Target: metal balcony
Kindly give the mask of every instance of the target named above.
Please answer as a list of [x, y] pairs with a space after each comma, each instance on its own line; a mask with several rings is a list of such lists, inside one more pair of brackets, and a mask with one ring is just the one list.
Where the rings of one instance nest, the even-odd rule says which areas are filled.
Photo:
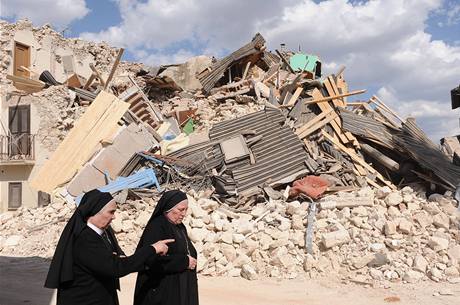
[[33, 164], [35, 160], [35, 135], [26, 133], [14, 133], [10, 135], [0, 135], [0, 165], [13, 164]]

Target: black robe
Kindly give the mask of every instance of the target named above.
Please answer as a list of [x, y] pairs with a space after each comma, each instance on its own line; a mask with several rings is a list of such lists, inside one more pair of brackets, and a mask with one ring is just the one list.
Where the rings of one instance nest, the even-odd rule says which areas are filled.
[[147, 260], [147, 270], [139, 272], [137, 279], [134, 300], [134, 305], [198, 305], [198, 287], [196, 270], [188, 270], [189, 263], [187, 253], [187, 245], [190, 256], [196, 258], [197, 254], [196, 250], [188, 237], [186, 229], [183, 224], [175, 225], [169, 222], [164, 215], [160, 215], [148, 223], [144, 231], [139, 245], [140, 247], [151, 244], [157, 241], [167, 239], [175, 239], [175, 242], [168, 244], [169, 249], [166, 256], [160, 256], [155, 260]]
[[85, 227], [76, 239], [73, 248], [73, 267], [74, 277], [73, 281], [62, 283], [58, 289], [57, 300], [57, 305], [115, 305], [119, 304], [116, 290], [120, 287], [118, 278], [133, 272], [143, 270], [146, 260], [154, 261], [157, 256], [154, 249], [150, 246], [143, 247], [130, 257], [121, 257], [113, 253], [116, 249], [116, 241], [114, 236], [110, 237], [112, 241], [113, 249], [91, 228]]

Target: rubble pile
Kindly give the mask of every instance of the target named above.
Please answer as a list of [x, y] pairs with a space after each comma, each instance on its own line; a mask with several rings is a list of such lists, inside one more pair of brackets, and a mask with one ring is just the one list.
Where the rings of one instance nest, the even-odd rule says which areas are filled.
[[[285, 49], [268, 52], [263, 36], [257, 33], [250, 42], [219, 60], [200, 55], [184, 63], [154, 67], [121, 61], [124, 50], [74, 39], [55, 38], [81, 56], [93, 60], [88, 64], [90, 73], [84, 77], [75, 73], [62, 84], [43, 71], [39, 81], [22, 76], [7, 75], [15, 85], [15, 92], [30, 99], [41, 117], [38, 139], [42, 147], [55, 152], [39, 169], [30, 182], [31, 187], [53, 195], [52, 204], [35, 209], [21, 208], [0, 215], [0, 253], [7, 255], [36, 255], [50, 257], [65, 223], [84, 192], [94, 188], [113, 193], [123, 191], [118, 217], [111, 223], [126, 254], [132, 253], [162, 191], [166, 189], [180, 188], [188, 193], [190, 214], [184, 222], [198, 251], [198, 271], [204, 275], [241, 276], [248, 279], [263, 277], [288, 278], [336, 275], [343, 279], [363, 284], [382, 283], [389, 281], [415, 282], [423, 279], [460, 282], [460, 219], [458, 203], [453, 197], [460, 180], [460, 167], [454, 164], [453, 142], [441, 149], [429, 139], [412, 118], [403, 119], [375, 95], [365, 101], [349, 101], [351, 96], [362, 94], [366, 90], [350, 90], [344, 76], [345, 66], [328, 76], [322, 75], [321, 62], [317, 55], [293, 52]], [[58, 34], [46, 26], [33, 32], [37, 40], [42, 41]], [[14, 26], [10, 25], [1, 44], [11, 38]], [[26, 23], [17, 23], [17, 27], [31, 27]]]
[[[377, 190], [367, 188], [351, 193], [341, 193], [325, 197], [318, 202], [320, 209], [314, 221], [313, 253], [307, 253], [305, 228], [308, 224], [308, 201], [285, 201], [283, 197], [254, 205], [249, 212], [240, 212], [224, 206], [209, 198], [209, 192], [189, 192], [189, 216], [183, 221], [199, 254], [198, 270], [202, 275], [241, 276], [250, 280], [263, 277], [287, 278], [306, 277], [313, 278], [335, 274], [342, 279], [362, 284], [383, 283], [387, 281], [400, 281], [412, 283], [422, 280], [460, 282], [460, 237], [459, 233], [460, 217], [455, 207], [456, 203], [451, 197], [434, 194], [427, 199], [422, 192], [406, 187], [399, 191], [391, 191], [388, 187]], [[1, 225], [0, 254], [5, 255], [40, 256], [51, 257], [60, 234], [67, 220], [73, 212], [70, 206], [60, 200], [46, 207], [35, 209], [26, 209], [0, 214]], [[127, 254], [133, 253], [143, 229], [151, 215], [158, 198], [153, 197], [145, 200], [130, 200], [119, 206], [120, 210], [112, 224], [121, 246]]]
[[85, 111], [85, 108], [73, 103], [75, 96], [73, 93], [63, 86], [53, 86], [31, 95], [32, 101], [31, 101], [37, 108], [40, 117], [44, 119], [40, 120], [40, 125], [37, 132], [38, 140], [43, 147], [50, 151], [54, 151], [73, 127], [74, 123]]

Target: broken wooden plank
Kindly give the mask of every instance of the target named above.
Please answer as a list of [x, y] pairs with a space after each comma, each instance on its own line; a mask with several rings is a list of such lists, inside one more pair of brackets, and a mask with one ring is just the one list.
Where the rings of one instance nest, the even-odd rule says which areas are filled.
[[365, 177], [366, 181], [371, 185], [377, 188], [378, 189], [382, 188], [381, 187], [381, 186], [376, 183], [376, 182], [372, 180], [368, 177]]
[[333, 137], [323, 130], [321, 134], [325, 137], [335, 145], [341, 150], [349, 155], [354, 161], [358, 163], [370, 172], [374, 174], [384, 183], [392, 189], [396, 189], [396, 188], [392, 183], [388, 181], [377, 171], [371, 166], [363, 159], [359, 156], [351, 149], [346, 147], [335, 139]]
[[333, 105], [337, 107], [345, 107], [346, 105], [346, 103], [342, 99], [338, 97], [336, 97], [341, 95], [337, 88], [333, 79], [332, 80], [332, 76], [329, 76], [323, 83], [323, 84], [327, 91], [329, 95], [330, 96], [334, 96], [337, 98], [333, 98], [332, 101]]
[[275, 50], [278, 55], [285, 64], [290, 72], [292, 73], [296, 73], [295, 72], [290, 65], [286, 58], [281, 54], [279, 50], [275, 49], [277, 50]]
[[33, 87], [37, 87], [44, 88], [46, 84], [43, 82], [38, 80], [34, 80], [32, 79], [19, 76], [11, 75], [7, 75], [6, 78], [13, 81], [15, 83], [21, 83], [21, 84]]
[[366, 153], [390, 170], [396, 172], [399, 170], [399, 163], [396, 162], [373, 147], [365, 143], [361, 144], [361, 149]]
[[105, 83], [101, 75], [92, 62], [91, 64], [90, 62], [89, 66], [90, 68], [96, 76], [99, 81], [99, 82], [104, 88], [105, 84]]
[[97, 78], [97, 75], [94, 73], [92, 73], [88, 79], [83, 87], [83, 89], [87, 90], [95, 79]]
[[39, 76], [37, 75], [39, 74], [35, 72], [27, 67], [23, 66], [21, 66], [19, 67], [25, 70], [35, 77]]
[[[337, 135], [344, 144], [347, 144], [350, 140], [344, 135], [342, 131], [340, 118], [337, 117], [330, 123], [333, 129]], [[321, 110], [321, 111], [326, 112], [334, 108], [328, 103], [319, 103], [318, 106]], [[311, 94], [313, 98], [319, 100], [322, 96], [323, 98], [322, 92], [315, 88], [312, 92]]]
[[298, 87], [286, 105], [287, 106], [294, 106], [296, 102], [303, 90], [303, 87]]
[[251, 64], [250, 60], [246, 65], [242, 78], [243, 82], [246, 78], [247, 74], [249, 70], [249, 68]]
[[295, 133], [298, 135], [302, 133], [304, 131], [308, 129], [313, 125], [320, 121], [328, 115], [334, 111], [332, 108], [328, 110], [321, 113], [296, 130]]
[[376, 96], [374, 94], [371, 98], [372, 101], [376, 104], [378, 104], [400, 121], [403, 122], [405, 121], [395, 112], [390, 108], [382, 101]]
[[335, 96], [324, 97], [319, 99], [314, 99], [309, 101], [305, 101], [306, 104], [319, 104], [330, 101], [334, 99], [350, 96], [355, 95], [361, 94], [366, 92], [366, 90], [364, 89], [362, 90], [357, 90], [349, 92], [349, 93], [337, 95]]
[[115, 133], [119, 129], [118, 122], [123, 115], [129, 108], [129, 104], [122, 101], [115, 96], [106, 92], [102, 91], [84, 113], [77, 121], [72, 129], [58, 147], [51, 157], [39, 170], [30, 183], [33, 188], [49, 193], [53, 192], [55, 188], [69, 181], [75, 174], [91, 157], [96, 152], [100, 145], [100, 141], [107, 138]]
[[368, 174], [368, 173], [361, 165], [357, 163], [353, 163], [353, 164], [360, 176], [367, 176]]
[[114, 63], [108, 76], [105, 82], [104, 89], [108, 89], [107, 88], [111, 81], [119, 64], [119, 63], [124, 52], [124, 48], [120, 48]]
[[337, 113], [333, 112], [325, 116], [324, 120], [322, 120], [311, 126], [298, 135], [299, 138], [302, 139], [308, 136], [312, 133], [325, 125], [329, 123], [337, 117]]

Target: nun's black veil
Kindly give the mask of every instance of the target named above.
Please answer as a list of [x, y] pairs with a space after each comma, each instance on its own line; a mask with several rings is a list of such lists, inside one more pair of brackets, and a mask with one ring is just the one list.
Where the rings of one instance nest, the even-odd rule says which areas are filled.
[[187, 200], [187, 195], [183, 192], [179, 190], [170, 190], [172, 191], [167, 191], [163, 194], [155, 208], [149, 221], [150, 222], [155, 218], [161, 215], [162, 215], [169, 210], [179, 203], [184, 200]]
[[[179, 190], [172, 190], [170, 191], [166, 191], [162, 196], [158, 202], [146, 226], [147, 227], [150, 222], [157, 217], [159, 217], [179, 203], [184, 200], [187, 200], [187, 195], [183, 192]], [[144, 237], [145, 231], [144, 231], [138, 244], [137, 249], [140, 249], [143, 244]]]
[[113, 199], [112, 194], [95, 189], [85, 193], [79, 205], [65, 227], [61, 235], [54, 254], [45, 283], [45, 287], [50, 288], [58, 288], [61, 283], [67, 282], [73, 280], [73, 245], [75, 240], [85, 227], [88, 218], [96, 214], [109, 202]]

